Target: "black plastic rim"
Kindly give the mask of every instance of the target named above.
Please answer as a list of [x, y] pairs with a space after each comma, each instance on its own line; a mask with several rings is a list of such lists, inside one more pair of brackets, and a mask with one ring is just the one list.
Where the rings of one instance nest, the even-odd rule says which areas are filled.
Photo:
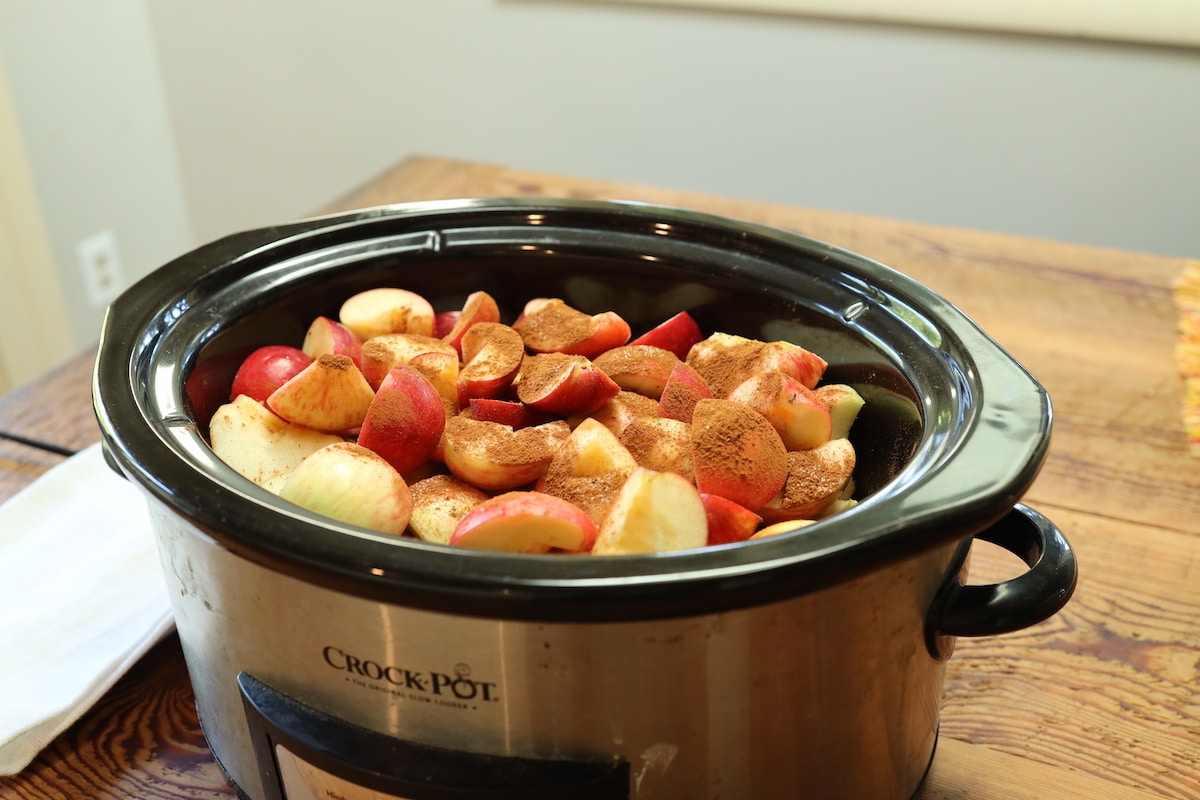
[[[969, 537], [1009, 512], [1036, 476], [1049, 442], [1051, 411], [1046, 391], [1009, 355], [945, 299], [882, 264], [804, 236], [746, 222], [673, 208], [636, 203], [569, 200], [469, 199], [388, 206], [236, 234], [185, 254], [134, 285], [111, 305], [103, 328], [93, 386], [96, 412], [109, 458], [150, 496], [236, 554], [312, 583], [398, 605], [490, 618], [596, 622], [714, 613], [783, 599], [832, 586], [935, 546]], [[454, 307], [481, 282], [513, 303], [556, 290], [578, 305], [618, 302], [642, 309], [648, 323], [685, 308], [725, 329], [763, 326], [763, 335], [795, 339], [830, 360], [830, 374], [856, 377], [884, 402], [896, 397], [917, 418], [869, 445], [872, 458], [890, 465], [874, 491], [854, 508], [813, 526], [750, 543], [659, 555], [597, 558], [517, 555], [456, 549], [383, 536], [327, 520], [279, 500], [231, 471], [209, 451], [184, 386], [198, 363], [233, 342], [279, 342], [285, 328], [301, 333], [315, 312], [328, 313], [352, 290], [380, 284], [427, 290], [439, 311]]]

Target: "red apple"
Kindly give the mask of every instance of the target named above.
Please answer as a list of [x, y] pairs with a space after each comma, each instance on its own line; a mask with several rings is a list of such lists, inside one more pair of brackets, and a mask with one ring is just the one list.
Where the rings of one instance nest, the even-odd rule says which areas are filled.
[[677, 473], [690, 480], [694, 480], [690, 424], [677, 420], [658, 417], [640, 417], [630, 421], [620, 435], [620, 441], [629, 451], [639, 465], [656, 471]]
[[815, 395], [828, 411], [831, 418], [831, 438], [846, 438], [861, 409], [865, 404], [864, 398], [851, 386], [843, 384], [829, 384], [817, 387]]
[[787, 450], [808, 450], [829, 440], [832, 432], [832, 421], [829, 413], [814, 391], [783, 372], [767, 371], [757, 373], [734, 388], [728, 395], [729, 400], [741, 403], [763, 415], [779, 433]]
[[446, 311], [435, 313], [433, 337], [443, 339], [450, 334], [462, 313], [461, 310], [449, 310]]
[[428, 353], [438, 353], [458, 361], [458, 352], [440, 339], [419, 334], [397, 333], [377, 336], [364, 342], [361, 353], [362, 371], [371, 386], [376, 389], [392, 367], [398, 363], [409, 363], [419, 357]]
[[374, 392], [360, 371], [347, 355], [322, 355], [268, 396], [266, 403], [277, 415], [291, 422], [326, 432], [336, 432], [349, 430], [360, 425], [374, 397]]
[[585, 357], [558, 353], [547, 353], [524, 358], [516, 387], [518, 400], [537, 410], [562, 416], [583, 415], [593, 413], [622, 390], [612, 379], [596, 368]]
[[670, 351], [680, 359], [685, 359], [692, 346], [703, 338], [700, 327], [687, 311], [682, 311], [630, 342], [634, 345], [650, 345]]
[[377, 288], [363, 291], [353, 295], [344, 302], [339, 311], [339, 321], [351, 330], [364, 342], [376, 336], [394, 333], [413, 333], [426, 336], [433, 336], [435, 313], [431, 304], [423, 297], [414, 292], [398, 288]]
[[304, 458], [327, 445], [342, 441], [341, 437], [287, 422], [262, 404], [246, 395], [240, 395], [229, 403], [222, 405], [212, 416], [209, 426], [209, 438], [214, 454], [242, 476], [273, 492]]
[[788, 476], [788, 454], [778, 433], [762, 415], [738, 403], [721, 399], [707, 399], [696, 403], [691, 432], [693, 464], [696, 484], [701, 492], [719, 495], [755, 511], [778, 494]]
[[554, 550], [573, 552], [588, 552], [597, 538], [595, 525], [583, 511], [561, 498], [534, 491], [515, 491], [501, 494], [481, 503], [465, 515], [452, 533], [450, 545], [520, 553], [544, 553]]
[[457, 393], [459, 408], [466, 408], [473, 398], [497, 398], [507, 393], [522, 365], [525, 354], [524, 344], [519, 334], [511, 327], [501, 323], [477, 322], [465, 331], [461, 339], [463, 364], [457, 380]]
[[536, 481], [544, 473], [555, 453], [572, 432], [566, 422], [560, 420], [515, 430], [502, 424], [473, 420], [462, 414], [446, 421], [441, 447], [443, 460], [452, 473], [475, 486], [489, 492], [508, 491]]
[[417, 537], [425, 541], [440, 544], [449, 544], [454, 529], [468, 512], [489, 498], [488, 494], [452, 475], [436, 474], [411, 483], [409, 487], [413, 505], [409, 521], [409, 530]]
[[717, 495], [701, 493], [701, 499], [706, 510], [708, 535], [707, 544], [716, 545], [745, 541], [754, 535], [762, 521], [761, 517], [752, 511], [723, 497]]
[[839, 498], [851, 479], [856, 462], [855, 450], [847, 438], [832, 439], [813, 449], [788, 453], [788, 474], [785, 482], [776, 496], [757, 509], [766, 523], [819, 518]]
[[[476, 291], [467, 296], [461, 311], [457, 313], [452, 328], [440, 337], [461, 354], [462, 349], [461, 342], [464, 335], [471, 327], [480, 322], [499, 323], [501, 319], [500, 310], [494, 298], [486, 292]], [[464, 361], [470, 360], [464, 357]]]
[[713, 395], [707, 384], [695, 369], [681, 361], [674, 366], [665, 383], [658, 405], [658, 416], [691, 423], [695, 406], [700, 399], [710, 399]]
[[443, 400], [429, 380], [411, 366], [398, 363], [389, 373], [380, 386], [366, 413], [357, 440], [359, 444], [380, 455], [403, 476], [428, 460], [440, 443], [446, 420]]
[[407, 527], [412, 507], [410, 491], [401, 476], [383, 459], [368, 449], [351, 442], [339, 442], [320, 449], [303, 460], [278, 490], [280, 498], [315, 512], [343, 522], [387, 534], [401, 535]]
[[314, 359], [322, 354], [337, 354], [349, 356], [361, 370], [362, 366], [362, 341], [351, 330], [341, 323], [324, 316], [319, 316], [313, 320], [306, 333], [301, 348], [305, 354]]
[[554, 420], [555, 416], [537, 411], [518, 401], [489, 398], [472, 398], [466, 412], [471, 419], [499, 423], [517, 429], [545, 423]]
[[558, 298], [536, 298], [527, 302], [519, 318], [512, 325], [521, 335], [526, 346], [535, 353], [563, 353], [592, 358], [610, 349], [627, 343], [630, 336], [630, 327], [615, 311], [590, 315], [573, 308]]
[[312, 363], [314, 359], [298, 348], [284, 345], [268, 345], [256, 349], [245, 358], [235, 373], [230, 392], [230, 401], [240, 395], [245, 395], [259, 402], [265, 402], [269, 395]]
[[675, 473], [654, 471], [639, 466], [629, 477], [618, 494], [598, 533], [592, 552], [596, 555], [644, 554], [702, 547], [707, 543], [707, 515], [699, 493], [692, 483]]
[[539, 491], [567, 500], [580, 508], [598, 525], [602, 522], [624, 482], [638, 465], [634, 458], [611, 431], [598, 421], [589, 418], [583, 420], [557, 450], [535, 487]]
[[607, 350], [594, 358], [593, 365], [607, 375], [623, 390], [636, 392], [657, 400], [661, 397], [666, 383], [674, 367], [682, 361], [670, 351], [650, 345], [625, 345]]

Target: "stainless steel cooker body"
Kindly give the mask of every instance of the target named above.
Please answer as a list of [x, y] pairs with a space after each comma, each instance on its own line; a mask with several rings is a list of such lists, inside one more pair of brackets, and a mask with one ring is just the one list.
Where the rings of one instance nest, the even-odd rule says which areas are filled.
[[[800, 796], [902, 800], [915, 792], [934, 749], [944, 664], [956, 636], [997, 634], [1031, 625], [1055, 613], [1073, 592], [1076, 565], [1069, 546], [1051, 522], [1018, 502], [1045, 459], [1051, 425], [1050, 399], [1032, 377], [948, 302], [888, 267], [798, 234], [692, 212], [638, 204], [564, 200], [478, 199], [392, 206], [243, 233], [209, 244], [159, 269], [113, 302], [102, 336], [94, 384], [97, 415], [111, 464], [147, 492], [205, 736], [234, 783], [252, 800], [284, 798], [663, 798]], [[511, 319], [531, 296], [556, 296], [585, 311], [617, 310], [639, 331], [685, 309], [707, 330], [799, 342], [830, 361], [826, 381], [852, 384], [867, 400], [855, 426], [857, 506], [818, 524], [756, 542], [661, 555], [583, 558], [470, 552], [372, 533], [313, 515], [244, 480], [216, 458], [205, 442], [204, 429], [243, 355], [257, 345], [299, 340], [313, 316], [332, 313], [352, 291], [387, 284], [424, 293], [439, 310], [458, 308], [470, 291], [487, 290]], [[962, 585], [967, 548], [975, 537], [997, 542], [1030, 563], [1029, 572], [997, 586]]]

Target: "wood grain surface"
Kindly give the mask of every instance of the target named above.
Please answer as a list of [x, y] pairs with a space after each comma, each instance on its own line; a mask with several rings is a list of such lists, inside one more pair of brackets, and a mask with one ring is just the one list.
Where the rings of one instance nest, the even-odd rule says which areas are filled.
[[[1015, 634], [960, 641], [948, 667], [940, 747], [918, 800], [1075, 800], [1189, 800], [1200, 797], [1200, 459], [1189, 458], [1180, 417], [1182, 394], [1171, 356], [1175, 330], [1170, 284], [1183, 268], [1182, 260], [825, 211], [795, 208], [429, 158], [413, 158], [398, 165], [319, 212], [406, 201], [471, 196], [533, 196], [637, 199], [718, 213], [794, 230], [877, 259], [918, 279], [964, 310], [1047, 386], [1056, 408], [1050, 459], [1025, 499], [1060, 525], [1080, 559], [1080, 585], [1070, 605], [1051, 620]], [[0, 780], [0, 798], [226, 798], [234, 795], [204, 745], [177, 639], [170, 637], [148, 654], [98, 705], [19, 776]], [[89, 390], [90, 354], [83, 355], [34, 384], [0, 399], [0, 427], [74, 447], [96, 440]], [[21, 445], [0, 441], [0, 500], [61, 459]], [[1013, 556], [980, 544], [973, 554], [973, 583], [999, 579], [1020, 571]]]

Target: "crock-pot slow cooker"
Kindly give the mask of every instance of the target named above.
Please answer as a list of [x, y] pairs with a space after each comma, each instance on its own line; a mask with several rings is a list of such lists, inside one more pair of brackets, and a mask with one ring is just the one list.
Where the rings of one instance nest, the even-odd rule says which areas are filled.
[[[314, 798], [783, 798], [903, 800], [917, 791], [935, 750], [945, 661], [957, 636], [998, 634], [1036, 624], [1066, 604], [1075, 584], [1074, 554], [1054, 524], [1019, 502], [1045, 458], [1052, 421], [1047, 393], [1025, 370], [947, 301], [886, 266], [804, 236], [734, 220], [644, 204], [565, 200], [473, 199], [380, 207], [232, 235], [186, 254], [137, 283], [110, 306], [94, 377], [95, 405], [110, 463], [146, 492], [204, 735], [234, 787], [251, 800]], [[468, 292], [487, 290], [511, 320], [531, 297], [558, 297], [589, 314], [614, 309], [638, 332], [687, 309], [705, 330], [800, 343], [829, 361], [826, 381], [852, 384], [867, 401], [851, 434], [858, 456], [856, 506], [809, 527], [746, 543], [646, 556], [577, 557], [470, 551], [378, 534], [309, 513], [246, 481], [215, 457], [205, 440], [207, 418], [228, 393], [236, 363], [256, 345], [299, 341], [309, 322], [360, 289], [394, 285], [422, 293], [440, 310], [460, 308]], [[997, 543], [1024, 558], [1030, 569], [1000, 585], [964, 585], [967, 550], [976, 537]]]

